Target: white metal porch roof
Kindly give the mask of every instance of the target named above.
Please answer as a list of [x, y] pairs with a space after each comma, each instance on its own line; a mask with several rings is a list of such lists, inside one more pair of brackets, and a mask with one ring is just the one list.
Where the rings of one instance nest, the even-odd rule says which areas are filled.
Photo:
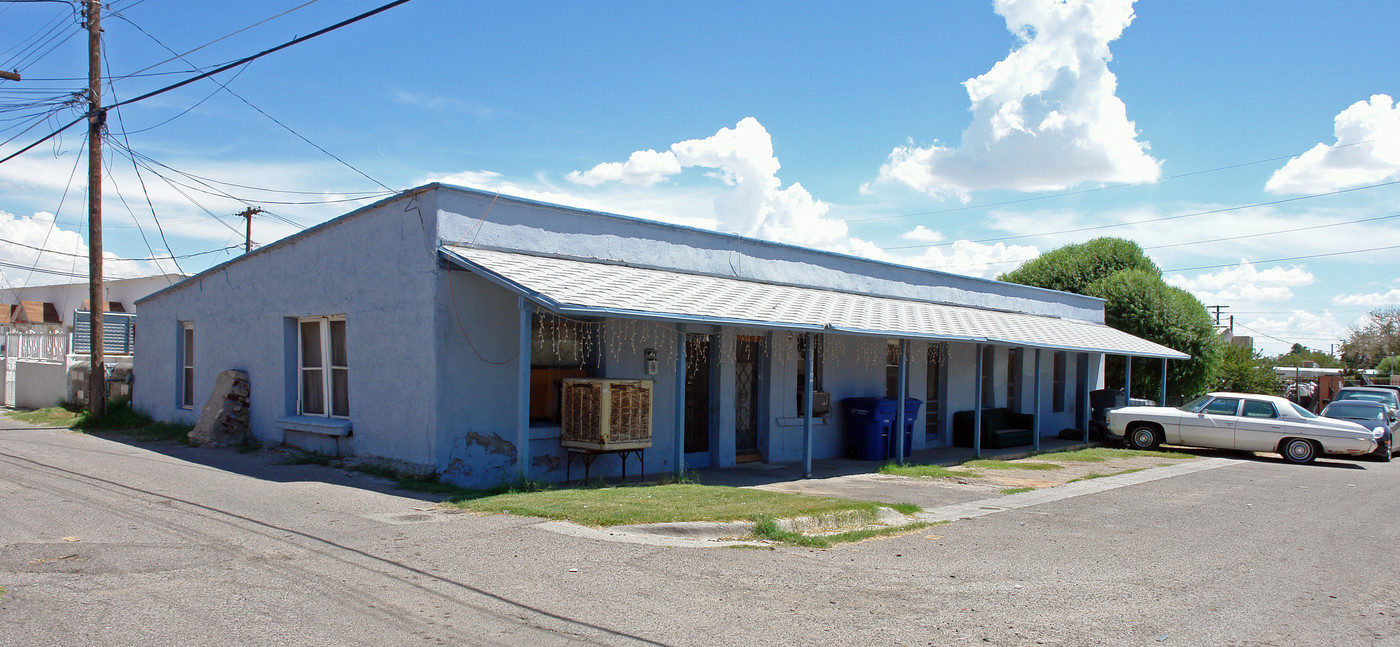
[[587, 261], [448, 245], [439, 250], [450, 263], [478, 274], [551, 311], [562, 314], [735, 325], [764, 328], [957, 341], [1187, 360], [1191, 356], [1100, 324], [939, 303], [857, 294], [817, 288], [772, 284], [749, 280], [634, 267], [599, 261]]

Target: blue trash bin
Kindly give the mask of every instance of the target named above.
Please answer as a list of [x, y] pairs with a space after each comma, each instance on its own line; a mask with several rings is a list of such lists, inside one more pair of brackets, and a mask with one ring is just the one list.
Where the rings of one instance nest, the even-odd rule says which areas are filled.
[[893, 425], [897, 403], [887, 398], [857, 397], [846, 399], [842, 401], [846, 409], [846, 421], [849, 453], [854, 457], [861, 460], [884, 460], [888, 457], [890, 431]]
[[[903, 418], [904, 436], [904, 458], [908, 459], [912, 451], [912, 444], [913, 428], [916, 422], [920, 409], [924, 403], [920, 400], [906, 397], [905, 402], [905, 409]], [[888, 445], [888, 458], [895, 458], [897, 446], [891, 441]], [[889, 400], [896, 409], [898, 405], [896, 400]]]

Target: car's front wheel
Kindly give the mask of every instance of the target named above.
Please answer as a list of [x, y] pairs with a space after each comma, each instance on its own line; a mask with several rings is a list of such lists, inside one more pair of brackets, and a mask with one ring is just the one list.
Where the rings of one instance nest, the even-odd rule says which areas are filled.
[[1130, 428], [1126, 436], [1128, 443], [1133, 449], [1142, 450], [1149, 450], [1158, 446], [1162, 441], [1161, 437], [1157, 429], [1148, 424], [1139, 424]]
[[1392, 459], [1393, 443], [1393, 439], [1387, 438], [1374, 453], [1374, 457], [1378, 460], [1384, 462], [1390, 462]]
[[1313, 442], [1309, 440], [1296, 438], [1285, 441], [1281, 451], [1282, 456], [1288, 461], [1297, 464], [1304, 464], [1312, 462], [1316, 457], [1317, 453], [1317, 449]]

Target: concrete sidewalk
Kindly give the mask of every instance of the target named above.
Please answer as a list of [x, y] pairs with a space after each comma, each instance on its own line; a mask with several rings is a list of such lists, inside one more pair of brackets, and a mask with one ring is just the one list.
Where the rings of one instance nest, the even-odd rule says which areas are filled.
[[[802, 463], [749, 463], [727, 468], [710, 468], [694, 470], [702, 484], [720, 486], [749, 487], [789, 481], [820, 480], [846, 476], [876, 474], [887, 461], [868, 461], [844, 458], [813, 460], [811, 479], [803, 479]], [[916, 450], [905, 461], [909, 464], [957, 465], [973, 458], [973, 449], [960, 447], [940, 447], [928, 449]], [[1044, 453], [1082, 449], [1090, 445], [1079, 440], [1069, 441], [1052, 436], [1042, 437], [1040, 451]], [[982, 450], [981, 458], [1008, 460], [1024, 458], [1032, 454], [1032, 445], [1018, 447]]]

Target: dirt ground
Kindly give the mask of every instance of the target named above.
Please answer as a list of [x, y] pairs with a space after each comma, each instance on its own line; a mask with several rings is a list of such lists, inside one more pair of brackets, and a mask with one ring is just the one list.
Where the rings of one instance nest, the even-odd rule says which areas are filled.
[[1013, 465], [1058, 465], [1060, 469], [990, 469], [964, 465], [948, 468], [955, 475], [948, 477], [911, 477], [868, 472], [827, 478], [787, 480], [753, 486], [766, 490], [820, 496], [826, 496], [893, 503], [911, 503], [925, 509], [1002, 496], [1022, 488], [1041, 489], [1057, 486], [1074, 480], [1098, 477], [1174, 464], [1197, 459], [1193, 456], [1174, 458], [1156, 456], [1140, 457], [1123, 456], [1095, 462], [1026, 458], [1009, 461]]
[[1067, 461], [1047, 461], [1030, 458], [1010, 461], [1014, 464], [1039, 465], [1058, 465], [1061, 469], [983, 469], [964, 465], [949, 468], [961, 476], [954, 478], [928, 479], [923, 480], [942, 481], [941, 485], [948, 487], [983, 489], [993, 492], [999, 492], [1006, 489], [1025, 488], [1038, 489], [1057, 486], [1071, 481], [1099, 477], [1173, 464], [1196, 459], [1190, 456], [1177, 459], [1162, 457], [1118, 457], [1099, 462]]

